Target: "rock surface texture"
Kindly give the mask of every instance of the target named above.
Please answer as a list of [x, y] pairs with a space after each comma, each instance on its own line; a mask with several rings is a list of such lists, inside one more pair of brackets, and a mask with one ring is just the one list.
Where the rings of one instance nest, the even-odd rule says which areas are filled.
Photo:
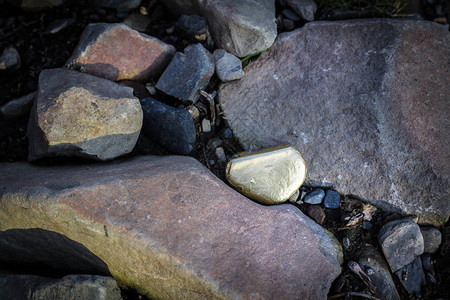
[[[325, 299], [331, 283], [340, 272], [342, 249], [332, 235], [291, 205], [263, 206], [249, 200], [228, 187], [197, 161], [191, 157], [173, 156], [158, 157], [148, 156], [94, 165], [39, 167], [24, 163], [1, 164], [0, 169], [0, 230], [1, 234], [32, 231], [39, 228], [49, 234], [63, 235], [65, 239], [84, 246], [93, 255], [105, 263], [110, 274], [123, 286], [130, 286], [150, 298], [169, 299]], [[26, 258], [20, 256], [21, 248], [9, 241], [0, 251], [2, 261], [9, 258], [39, 260], [39, 255], [48, 255], [47, 251], [34, 251]], [[51, 239], [42, 245], [35, 244], [36, 250], [52, 244]], [[30, 252], [29, 246], [23, 250]]]
[[40, 72], [38, 94], [32, 109], [28, 127], [29, 151], [28, 160], [35, 160], [42, 157], [57, 156], [78, 156], [102, 160], [107, 160], [131, 152], [137, 141], [142, 125], [142, 110], [138, 99], [134, 97], [131, 88], [120, 86], [113, 82], [90, 75], [64, 69], [51, 69]]
[[83, 72], [115, 81], [128, 79], [130, 80], [147, 81], [151, 79], [156, 78], [161, 74], [169, 63], [176, 51], [174, 47], [163, 42], [158, 39], [138, 32], [123, 24], [116, 24], [98, 23], [96, 24], [89, 24], [84, 31], [76, 48], [66, 64], [71, 68], [79, 70]]
[[59, 279], [50, 278], [32, 275], [26, 275], [4, 274], [0, 273], [0, 294], [3, 299], [72, 299], [95, 300], [118, 300], [122, 299], [121, 294], [116, 282], [113, 278], [93, 275], [69, 275]]
[[293, 32], [280, 35], [272, 47], [246, 68], [246, 75], [238, 81], [222, 85], [218, 97], [226, 117], [235, 135], [248, 151], [287, 142], [296, 146], [302, 153], [308, 166], [307, 182], [313, 185], [333, 186], [342, 194], [354, 194], [383, 208], [418, 215], [420, 223], [444, 224], [450, 216], [450, 205], [448, 199], [450, 176], [450, 137], [448, 96], [450, 92], [450, 34], [444, 27], [434, 23], [421, 21], [379, 20], [375, 19], [333, 22], [313, 22]]
[[207, 0], [200, 0], [200, 5], [204, 15], [208, 22], [210, 32], [216, 46], [239, 57], [243, 57], [261, 51], [265, 50], [272, 45], [277, 35], [277, 28], [275, 20], [275, 0], [262, 0], [258, 1], [248, 0], [227, 0], [223, 1]]

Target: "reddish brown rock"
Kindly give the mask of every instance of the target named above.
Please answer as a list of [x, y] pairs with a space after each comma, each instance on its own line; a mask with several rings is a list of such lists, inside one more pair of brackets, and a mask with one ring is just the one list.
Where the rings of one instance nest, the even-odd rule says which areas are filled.
[[272, 47], [246, 69], [246, 75], [241, 80], [223, 85], [218, 95], [222, 108], [235, 135], [248, 151], [287, 142], [296, 146], [303, 153], [308, 169], [307, 181], [312, 185], [333, 186], [342, 194], [354, 194], [376, 205], [392, 210], [418, 215], [420, 223], [445, 224], [450, 214], [448, 197], [450, 178], [450, 137], [448, 96], [450, 92], [450, 33], [442, 26], [429, 22], [389, 20], [356, 20], [350, 21], [308, 23], [300, 30], [280, 35]]
[[[0, 237], [14, 232], [40, 229], [50, 236], [63, 235], [65, 240], [81, 245], [91, 254], [105, 263], [110, 274], [123, 286], [130, 286], [149, 297], [159, 299], [325, 299], [332, 280], [339, 274], [342, 257], [341, 247], [331, 234], [303, 215], [301, 211], [291, 205], [263, 206], [249, 200], [227, 186], [193, 158], [177, 156], [155, 157], [147, 156], [124, 161], [117, 161], [94, 165], [39, 167], [24, 163], [0, 164]], [[8, 244], [2, 243], [0, 249], [0, 262], [16, 260], [40, 261], [40, 255], [48, 256], [47, 251], [34, 251], [31, 257], [20, 257], [20, 251], [30, 252], [30, 244], [40, 249], [52, 244], [52, 239], [48, 238], [45, 246], [30, 242], [22, 248], [10, 236]]]
[[123, 24], [114, 24], [99, 23], [95, 24], [89, 24], [84, 31], [76, 48], [66, 64], [71, 68], [97, 76], [116, 81], [130, 79], [130, 80], [147, 81], [160, 75], [168, 64], [176, 51], [174, 47], [163, 42], [158, 39], [138, 32]]

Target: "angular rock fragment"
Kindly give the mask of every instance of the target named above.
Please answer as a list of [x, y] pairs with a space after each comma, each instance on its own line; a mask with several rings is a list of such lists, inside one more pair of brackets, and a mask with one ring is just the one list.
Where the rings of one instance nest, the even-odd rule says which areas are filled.
[[287, 0], [287, 5], [291, 7], [299, 16], [305, 20], [309, 21], [313, 21], [318, 7], [314, 0]]
[[183, 100], [191, 101], [195, 103], [200, 96], [198, 91], [206, 87], [214, 73], [214, 61], [211, 53], [200, 44], [195, 44], [185, 48], [184, 53], [178, 52], [175, 54], [172, 60], [156, 84], [156, 88], [167, 94]]
[[424, 241], [418, 225], [410, 219], [401, 219], [389, 222], [383, 226], [379, 233], [379, 242], [386, 258], [391, 268], [392, 272], [394, 272], [414, 261], [415, 258], [423, 253], [424, 249]]
[[33, 106], [28, 126], [29, 151], [28, 160], [35, 160], [43, 157], [62, 156], [77, 156], [103, 160], [107, 160], [131, 152], [138, 138], [142, 125], [142, 110], [138, 99], [133, 96], [132, 89], [101, 78], [65, 69], [51, 69], [42, 71], [39, 80], [38, 94]]
[[30, 111], [37, 94], [36, 92], [32, 92], [32, 93], [16, 99], [14, 99], [5, 104], [0, 107], [0, 112], [3, 117], [10, 120], [13, 119], [22, 117], [30, 114]]
[[[318, 186], [331, 186], [342, 194], [353, 194], [384, 209], [419, 215], [419, 223], [428, 223], [437, 226], [445, 224], [450, 215], [448, 188], [450, 181], [450, 134], [447, 117], [450, 113], [446, 95], [450, 95], [450, 77], [447, 72], [450, 61], [450, 33], [440, 25], [428, 21], [372, 20], [347, 21], [307, 23], [301, 30], [280, 35], [274, 45], [245, 69], [246, 75], [240, 80], [223, 84], [218, 93], [218, 98], [231, 129], [246, 150], [255, 150], [287, 142], [301, 150], [308, 165], [308, 184]], [[417, 36], [423, 37], [423, 41], [417, 44]], [[355, 53], [355, 43], [359, 48]]]
[[[84, 247], [98, 260], [103, 261], [108, 270], [121, 286], [130, 286], [145, 296], [155, 299], [296, 299], [324, 299], [332, 282], [340, 272], [342, 249], [331, 233], [319, 226], [292, 205], [263, 206], [247, 199], [229, 187], [193, 158], [180, 156], [148, 156], [109, 162], [93, 166], [73, 165], [43, 167], [24, 163], [0, 164], [0, 234], [34, 231], [40, 228], [48, 237], [41, 244], [33, 243], [23, 248], [17, 247], [21, 240], [10, 241], [0, 248], [0, 262], [20, 263], [27, 259], [29, 263], [40, 261], [41, 256], [49, 256], [48, 246], [53, 244], [53, 237], [57, 235]], [[54, 254], [54, 259], [64, 262], [65, 258]], [[72, 249], [78, 254], [77, 248]]]
[[422, 290], [422, 286], [426, 285], [425, 275], [423, 271], [421, 259], [420, 257], [416, 257], [412, 262], [398, 270], [395, 273], [399, 279], [405, 289], [408, 293], [408, 294], [417, 296], [421, 294]]
[[228, 162], [226, 169], [226, 178], [238, 191], [252, 199], [264, 204], [276, 204], [284, 202], [290, 198], [300, 187], [306, 176], [306, 166], [302, 156], [296, 148], [290, 145], [281, 145], [254, 152], [245, 152], [237, 155]]
[[116, 282], [113, 278], [93, 275], [69, 275], [59, 279], [50, 278], [33, 275], [20, 275], [4, 273], [0, 273], [0, 293], [3, 299], [73, 299], [96, 300], [118, 300], [122, 299], [121, 294]]
[[376, 249], [371, 246], [366, 246], [357, 252], [356, 255], [358, 264], [360, 265], [362, 269], [369, 277], [376, 288], [376, 294], [374, 295], [376, 298], [388, 300], [401, 300], [392, 277], [388, 267], [383, 259]]
[[218, 49], [214, 51], [213, 55], [215, 63], [216, 72], [218, 76], [222, 82], [226, 82], [235, 80], [239, 79], [243, 77], [245, 73], [242, 69], [242, 62], [238, 58], [222, 49]]
[[3, 51], [0, 57], [0, 71], [5, 71], [12, 72], [17, 70], [20, 68], [21, 64], [20, 54], [18, 52], [14, 47], [8, 47], [3, 50]]
[[442, 241], [442, 235], [438, 228], [432, 227], [420, 227], [421, 233], [423, 237], [424, 241], [424, 252], [427, 253], [435, 253], [438, 249]]
[[321, 224], [324, 222], [326, 215], [322, 207], [315, 205], [310, 205], [312, 206], [308, 206], [307, 211], [308, 215], [313, 219], [319, 224]]
[[196, 130], [194, 121], [190, 114], [187, 110], [174, 108], [151, 98], [145, 98], [141, 100], [140, 99], [144, 115], [144, 120], [143, 131], [147, 136], [163, 146], [168, 150], [174, 153], [187, 155], [193, 150], [196, 139]]
[[273, 43], [276, 37], [277, 33], [275, 18], [275, 5], [273, 0], [262, 0], [258, 1], [248, 0], [228, 0], [224, 1], [202, 0], [200, 3], [203, 13], [208, 22], [210, 32], [216, 46], [229, 52], [239, 57], [244, 57], [248, 55], [268, 49]]
[[138, 32], [123, 24], [116, 24], [99, 23], [95, 24], [89, 24], [85, 29], [76, 48], [71, 56], [66, 63], [70, 67], [89, 74], [105, 78], [114, 81], [124, 80], [127, 79], [141, 81], [147, 81], [158, 77], [169, 63], [175, 52], [176, 51], [174, 47], [163, 42], [158, 39]]

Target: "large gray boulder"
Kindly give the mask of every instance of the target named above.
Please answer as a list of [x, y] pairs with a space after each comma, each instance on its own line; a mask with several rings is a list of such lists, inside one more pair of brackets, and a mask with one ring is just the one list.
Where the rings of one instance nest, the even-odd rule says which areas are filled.
[[32, 161], [43, 157], [62, 156], [76, 156], [102, 160], [109, 160], [132, 151], [137, 141], [142, 126], [143, 114], [139, 100], [133, 96], [132, 88], [121, 86], [108, 80], [74, 71], [63, 69], [49, 69], [41, 72], [39, 79], [38, 95], [33, 105], [28, 126], [29, 151], [28, 159]]
[[[88, 166], [74, 165], [47, 167], [34, 166], [26, 163], [0, 164], [0, 241], [7, 241], [0, 244], [0, 264], [49, 263], [54, 268], [59, 265], [66, 266], [68, 257], [83, 256], [73, 263], [78, 268], [89, 261], [102, 273], [111, 274], [121, 286], [128, 286], [153, 299], [325, 299], [332, 281], [339, 275], [343, 251], [333, 236], [292, 205], [263, 206], [247, 199], [229, 187], [193, 158], [180, 156], [153, 157], [149, 156]], [[71, 244], [74, 253], [59, 254], [56, 248], [50, 247], [56, 243], [61, 244], [66, 252]], [[22, 242], [25, 235], [28, 242]]]
[[450, 178], [450, 136], [448, 95], [450, 95], [450, 33], [442, 26], [432, 22], [375, 19], [334, 22], [313, 22], [293, 32], [280, 35], [274, 45], [256, 61], [246, 68], [246, 74], [241, 80], [222, 85], [218, 97], [225, 115], [236, 136], [248, 151], [287, 142], [293, 144], [303, 153], [308, 169], [307, 182], [312, 185], [333, 186], [343, 194], [353, 194], [383, 208], [410, 214], [418, 214], [420, 223], [444, 224], [450, 216], [449, 188]]

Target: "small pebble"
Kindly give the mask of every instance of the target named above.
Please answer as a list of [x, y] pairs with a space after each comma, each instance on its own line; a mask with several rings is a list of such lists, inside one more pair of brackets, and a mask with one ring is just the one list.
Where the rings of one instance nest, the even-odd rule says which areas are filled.
[[286, 31], [290, 31], [294, 29], [295, 28], [295, 24], [294, 21], [293, 21], [289, 19], [283, 19], [283, 27], [284, 27]]
[[148, 91], [150, 94], [150, 95], [154, 96], [156, 93], [156, 88], [151, 84], [146, 84], [146, 87]]
[[218, 161], [223, 163], [227, 161], [225, 153], [223, 148], [222, 147], [218, 147], [217, 149], [216, 147], [215, 154], [216, 156]]
[[343, 240], [343, 245], [345, 249], [348, 249], [350, 246], [350, 241], [348, 237], [344, 237]]
[[325, 194], [324, 190], [320, 189], [316, 189], [312, 191], [312, 192], [305, 196], [304, 201], [305, 203], [312, 204], [320, 204], [325, 196]]
[[218, 76], [222, 82], [227, 82], [235, 80], [242, 78], [245, 74], [242, 68], [242, 63], [239, 58], [229, 53], [222, 49], [218, 49], [214, 51], [213, 55], [215, 63], [216, 72]]
[[209, 159], [209, 164], [212, 165], [216, 164], [215, 163], [215, 161], [211, 159], [210, 161]]
[[424, 252], [433, 253], [435, 253], [438, 249], [442, 241], [442, 235], [438, 228], [432, 227], [422, 227], [420, 228], [424, 241]]
[[324, 222], [326, 215], [322, 207], [315, 205], [309, 205], [307, 209], [307, 214], [319, 224], [321, 224]]
[[222, 134], [225, 139], [231, 139], [233, 135], [231, 130], [230, 128], [226, 128], [223, 132], [223, 134]]
[[296, 203], [297, 200], [300, 194], [300, 191], [298, 190], [287, 200], [291, 203]]
[[328, 208], [334, 209], [339, 208], [340, 204], [340, 194], [335, 191], [331, 190], [327, 190], [324, 200], [324, 205], [327, 209]]
[[296, 14], [293, 10], [289, 8], [286, 8], [282, 10], [282, 15], [286, 18], [291, 20], [295, 22], [296, 21], [300, 21], [300, 16]]
[[368, 221], [363, 221], [362, 223], [362, 227], [363, 229], [368, 231], [369, 230], [372, 228], [372, 224]]
[[16, 70], [20, 68], [21, 64], [21, 61], [20, 56], [18, 52], [15, 48], [11, 47], [7, 47], [2, 53], [0, 57], [0, 70], [10, 71], [11, 72]]
[[428, 272], [426, 273], [427, 281], [433, 284], [436, 284], [437, 282], [437, 280], [435, 278], [432, 273]]
[[432, 263], [431, 256], [429, 253], [426, 253], [421, 256], [422, 262], [423, 267], [426, 271], [434, 273], [434, 268]]
[[208, 141], [208, 145], [210, 149], [215, 149], [221, 146], [222, 146], [222, 140], [218, 139], [219, 138], [215, 138], [213, 139], [212, 139]]
[[202, 131], [206, 133], [211, 131], [211, 122], [207, 119], [203, 119], [202, 122]]

